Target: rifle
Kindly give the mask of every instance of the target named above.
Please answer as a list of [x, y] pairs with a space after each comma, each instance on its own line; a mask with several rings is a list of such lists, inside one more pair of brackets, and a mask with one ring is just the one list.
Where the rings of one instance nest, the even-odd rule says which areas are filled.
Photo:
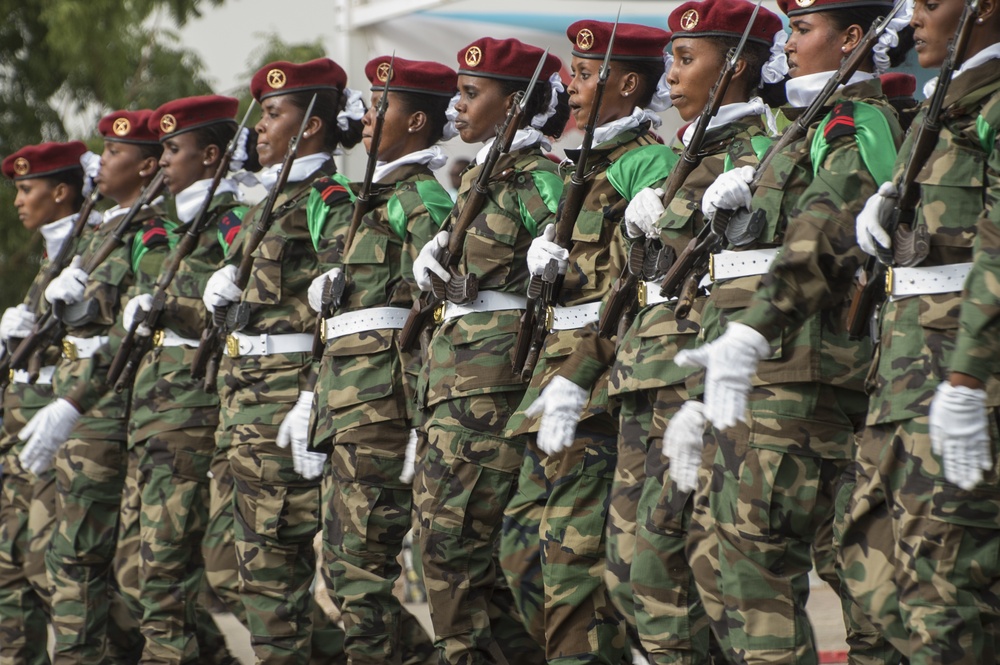
[[[550, 327], [550, 308], [557, 302], [565, 276], [559, 273], [558, 262], [553, 259], [549, 262], [541, 276], [532, 275], [527, 290], [527, 304], [520, 320], [512, 368], [525, 382], [529, 381], [536, 365]], [[555, 243], [566, 250], [570, 248], [573, 228], [580, 213], [589, 187], [586, 183], [587, 172], [600, 110], [610, 71], [610, 61], [620, 15], [620, 8], [609, 41], [608, 48], [601, 66], [579, 156], [555, 226]]]
[[[663, 281], [660, 296], [679, 299], [675, 308], [675, 318], [684, 320], [688, 316], [701, 279], [707, 273], [710, 256], [723, 247], [729, 225], [737, 211], [731, 210], [718, 210], [712, 220], [696, 237], [691, 240], [669, 269]], [[805, 136], [809, 128], [823, 113], [829, 97], [855, 73], [867, 58], [891, 19], [904, 5], [907, 0], [897, 0], [896, 6], [885, 16], [874, 22], [852, 53], [848, 56], [813, 101], [805, 110], [770, 147], [757, 166], [749, 188], [751, 192], [755, 191], [763, 175], [768, 169], [775, 156], [782, 153], [793, 143]], [[759, 219], [764, 211], [758, 209], [751, 217], [751, 226], [755, 216]]]
[[400, 350], [407, 351], [413, 348], [422, 331], [430, 325], [433, 313], [446, 300], [459, 304], [468, 303], [478, 296], [478, 280], [475, 274], [460, 276], [456, 272], [466, 232], [487, 201], [492, 173], [500, 156], [509, 152], [511, 146], [525, 109], [548, 55], [546, 48], [525, 90], [517, 93], [502, 125], [498, 127], [496, 135], [475, 182], [470, 190], [456, 222], [451, 223], [451, 216], [445, 230], [450, 232], [449, 242], [439, 262], [451, 272], [452, 278], [447, 284], [434, 274], [430, 276], [432, 287], [430, 292], [422, 292], [414, 302], [399, 337]]
[[211, 202], [218, 187], [228, 170], [232, 158], [237, 148], [240, 136], [256, 103], [255, 99], [250, 104], [237, 130], [220, 159], [203, 202], [196, 216], [166, 263], [157, 281], [150, 309], [138, 312], [128, 330], [109, 368], [108, 382], [113, 385], [116, 393], [122, 393], [131, 383], [142, 359], [152, 347], [153, 339], [151, 335], [143, 336], [137, 334], [138, 327], [144, 324], [151, 330], [155, 329], [166, 304], [167, 291], [178, 271], [183, 260], [197, 248], [200, 237], [211, 220], [208, 213]]
[[[935, 90], [929, 100], [927, 110], [914, 134], [914, 139], [904, 168], [896, 185], [897, 201], [891, 213], [887, 230], [893, 239], [894, 251], [877, 246], [878, 255], [867, 260], [851, 301], [847, 318], [847, 328], [850, 339], [860, 339], [868, 332], [886, 296], [886, 266], [891, 265], [911, 266], [919, 264], [926, 257], [929, 250], [929, 232], [925, 224], [915, 225], [916, 209], [920, 196], [920, 186], [914, 181], [935, 147], [941, 130], [945, 99], [955, 70], [964, 60], [980, 0], [969, 0], [965, 6], [947, 55], [942, 63]], [[872, 334], [873, 340], [877, 340], [878, 334]]]
[[[376, 115], [372, 130], [371, 146], [361, 187], [354, 204], [351, 222], [343, 250], [345, 257], [364, 218], [371, 208], [371, 194], [373, 177], [377, 166], [379, 149], [384, 122], [388, 106], [389, 85], [393, 75], [394, 56], [393, 52], [386, 78], [376, 111]], [[344, 297], [347, 285], [345, 274], [342, 270], [335, 280], [327, 279], [323, 289], [321, 310], [318, 315], [313, 342], [312, 354], [315, 361], [321, 360], [325, 345], [325, 320], [333, 316]]]
[[[204, 389], [208, 392], [215, 390], [215, 380], [227, 335], [245, 327], [249, 321], [252, 306], [242, 300], [225, 308], [217, 308], [213, 315], [213, 324], [204, 330], [192, 364], [192, 378], [196, 380], [204, 378]], [[241, 259], [237, 269], [235, 284], [240, 290], [244, 290], [250, 281], [254, 261], [253, 254], [271, 228], [273, 213], [277, 198], [287, 183], [292, 164], [298, 153], [298, 147], [312, 114], [317, 97], [314, 93], [307, 108], [296, 136], [290, 140], [275, 184], [270, 191], [256, 223], [244, 242]]]
[[[158, 196], [164, 185], [164, 173], [161, 169], [143, 189], [135, 202], [116, 224], [112, 232], [89, 258], [81, 269], [90, 276], [114, 251], [125, 244], [125, 237], [132, 222], [140, 211]], [[31, 356], [55, 343], [65, 335], [65, 326], [62, 320], [66, 304], [58, 300], [53, 302], [51, 307], [36, 323], [30, 336], [20, 344], [16, 353], [11, 356], [11, 367], [15, 369], [24, 369]]]
[[[75, 253], [77, 243], [82, 236], [94, 207], [102, 198], [96, 186], [92, 193], [85, 201], [75, 221], [71, 232], [60, 248], [59, 252], [50, 261], [44, 270], [41, 279], [29, 290], [27, 308], [37, 317], [44, 291], [52, 281], [70, 262]], [[6, 387], [10, 380], [11, 359], [23, 340], [11, 339], [8, 343], [8, 352], [0, 363], [0, 390]], [[32, 355], [28, 363], [30, 378], [32, 382], [36, 379], [41, 366], [41, 353]]]
[[[656, 277], [668, 270], [675, 260], [675, 252], [668, 246], [657, 249], [658, 239], [645, 238], [631, 246], [626, 272], [614, 284], [609, 294], [607, 303], [598, 326], [598, 334], [607, 340], [615, 335], [622, 320], [631, 319], [630, 310], [635, 306], [639, 278], [647, 276]], [[730, 51], [695, 126], [694, 133], [683, 151], [680, 159], [674, 166], [664, 186], [663, 205], [668, 206], [683, 184], [704, 158], [703, 146], [710, 122], [717, 114], [730, 85], [761, 4], [758, 0], [738, 45]]]

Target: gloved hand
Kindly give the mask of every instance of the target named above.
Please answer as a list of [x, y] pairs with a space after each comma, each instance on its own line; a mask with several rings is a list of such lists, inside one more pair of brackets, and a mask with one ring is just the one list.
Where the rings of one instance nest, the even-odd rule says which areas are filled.
[[[141, 294], [130, 299], [127, 303], [123, 311], [123, 325], [126, 330], [130, 330], [141, 309], [144, 317], [151, 310], [153, 298], [152, 294]], [[143, 337], [146, 337], [152, 334], [151, 329], [144, 322], [137, 327], [136, 334]]]
[[414, 279], [419, 289], [426, 292], [431, 290], [431, 282], [430, 273], [434, 273], [446, 283], [450, 281], [451, 276], [448, 270], [440, 264], [439, 259], [449, 242], [450, 236], [449, 231], [441, 231], [426, 243], [421, 249], [413, 264]]
[[530, 274], [534, 276], [541, 276], [550, 261], [555, 260], [558, 265], [558, 273], [564, 275], [568, 267], [569, 251], [554, 242], [556, 229], [554, 224], [550, 224], [543, 229], [543, 234], [532, 241], [527, 253], [527, 262]]
[[242, 292], [235, 283], [237, 268], [233, 265], [227, 265], [214, 272], [207, 282], [203, 296], [203, 301], [209, 311], [214, 313], [217, 308], [224, 308], [240, 300], [242, 296]]
[[286, 448], [291, 443], [294, 470], [307, 480], [318, 478], [322, 473], [326, 455], [308, 450], [309, 424], [314, 396], [314, 391], [301, 391], [295, 404], [280, 424], [276, 440], [276, 445], [281, 448]]
[[577, 425], [580, 419], [582, 410], [587, 401], [589, 392], [563, 377], [555, 375], [543, 390], [540, 395], [528, 408], [524, 413], [531, 418], [541, 415], [537, 437], [537, 446], [548, 455], [558, 454], [572, 445]]
[[737, 210], [741, 208], [749, 208], [753, 196], [748, 185], [753, 180], [755, 169], [750, 166], [742, 166], [723, 173], [706, 189], [702, 201], [702, 209], [706, 218], [711, 220], [718, 209], [731, 210]]
[[760, 360], [770, 354], [769, 342], [756, 330], [740, 323], [730, 322], [722, 336], [714, 341], [697, 349], [681, 351], [675, 358], [675, 363], [682, 367], [702, 367], [706, 369], [705, 386], [705, 416], [716, 428], [725, 429], [734, 426], [738, 420], [746, 422], [747, 397], [751, 387], [751, 379]]
[[866, 253], [872, 256], [877, 256], [877, 244], [886, 249], [891, 249], [892, 241], [887, 229], [888, 219], [894, 206], [897, 193], [895, 186], [890, 180], [881, 185], [877, 193], [870, 197], [856, 219], [856, 234], [859, 247]]
[[37, 412], [33, 418], [18, 432], [18, 438], [26, 443], [19, 456], [22, 466], [36, 475], [40, 475], [50, 467], [53, 459], [59, 448], [69, 437], [81, 414], [72, 403], [62, 398], [58, 398]]
[[45, 300], [52, 304], [58, 300], [68, 305], [74, 304], [82, 301], [86, 286], [89, 280], [88, 274], [81, 268], [83, 261], [82, 256], [75, 256], [69, 265], [55, 278], [49, 284], [44, 293]]
[[400, 482], [407, 483], [411, 483], [415, 475], [415, 459], [419, 436], [416, 428], [412, 428], [410, 431], [405, 453], [403, 470], [398, 478]]
[[[335, 281], [343, 271], [340, 267], [336, 267], [314, 279], [309, 286], [307, 294], [309, 307], [317, 313], [322, 314], [322, 302], [323, 294], [327, 283]], [[333, 301], [333, 307], [340, 307], [339, 297]]]
[[20, 304], [15, 307], [7, 308], [0, 320], [0, 339], [6, 342], [12, 339], [23, 339], [29, 336], [33, 329], [36, 319], [34, 315], [25, 304]]
[[681, 492], [690, 492], [696, 489], [698, 472], [702, 461], [703, 437], [705, 428], [704, 403], [690, 399], [684, 403], [681, 408], [671, 419], [662, 442], [662, 454], [670, 461], [669, 470], [670, 477]]
[[991, 469], [993, 463], [986, 405], [986, 391], [960, 386], [954, 386], [945, 380], [938, 387], [930, 407], [929, 424], [932, 452], [942, 458], [944, 476], [950, 482], [967, 491], [972, 489], [983, 480], [983, 471]]
[[656, 238], [660, 235], [656, 224], [665, 209], [662, 202], [664, 191], [660, 189], [643, 188], [632, 198], [627, 207], [624, 214], [627, 235], [631, 238], [645, 237], [650, 238]]

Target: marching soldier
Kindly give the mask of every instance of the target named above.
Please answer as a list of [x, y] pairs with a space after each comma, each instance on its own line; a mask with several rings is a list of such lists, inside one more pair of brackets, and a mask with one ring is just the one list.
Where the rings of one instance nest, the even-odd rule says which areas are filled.
[[[552, 331], [538, 341], [540, 357], [520, 406], [507, 427], [510, 438], [537, 433], [528, 444], [518, 481], [518, 491], [506, 509], [500, 559], [527, 627], [545, 648], [548, 663], [620, 663], [629, 649], [623, 618], [611, 600], [605, 582], [605, 528], [616, 458], [617, 428], [607, 396], [607, 374], [600, 374], [589, 391], [558, 375], [582, 339], [593, 336], [601, 301], [626, 263], [623, 241], [618, 229], [626, 199], [636, 188], [653, 183], [662, 176], [661, 147], [650, 131], [662, 122], [654, 112], [665, 108], [663, 90], [657, 88], [664, 71], [663, 50], [670, 38], [666, 31], [641, 25], [583, 20], [570, 25], [566, 34], [573, 45], [572, 80], [568, 86], [570, 110], [578, 128], [590, 132], [593, 150], [567, 152], [582, 172], [566, 180], [566, 192], [581, 187], [577, 206], [566, 195], [557, 225], [550, 225], [532, 242], [527, 259], [532, 279], [539, 280], [552, 260], [564, 278], [552, 311]], [[606, 81], [599, 84], [600, 71], [610, 48], [611, 52]], [[596, 113], [598, 126], [587, 124]], [[609, 177], [614, 168], [620, 177]]]

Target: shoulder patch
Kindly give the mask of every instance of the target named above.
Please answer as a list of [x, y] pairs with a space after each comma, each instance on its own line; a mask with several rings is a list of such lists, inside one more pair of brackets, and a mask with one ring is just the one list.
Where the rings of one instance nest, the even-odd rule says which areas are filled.
[[242, 227], [242, 217], [246, 210], [245, 208], [237, 208], [227, 212], [218, 220], [217, 225], [218, 237], [223, 249], [227, 251], [231, 247]]
[[854, 112], [854, 103], [851, 101], [844, 101], [836, 104], [833, 108], [828, 118], [824, 131], [824, 137], [827, 142], [831, 142], [837, 138], [844, 136], [854, 135], [856, 131]]
[[354, 199], [353, 195], [345, 184], [331, 176], [326, 176], [313, 181], [312, 186], [319, 194], [321, 199], [328, 207], [332, 207], [345, 198], [350, 199]]
[[153, 249], [157, 247], [169, 245], [168, 228], [164, 221], [158, 218], [152, 218], [143, 222], [140, 232], [141, 242], [147, 249]]

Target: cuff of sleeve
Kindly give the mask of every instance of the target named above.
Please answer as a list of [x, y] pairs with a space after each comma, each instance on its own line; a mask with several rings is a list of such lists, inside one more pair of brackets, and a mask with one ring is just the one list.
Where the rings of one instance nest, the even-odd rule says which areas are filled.
[[81, 381], [73, 385], [67, 394], [59, 396], [65, 399], [73, 404], [81, 414], [90, 410], [99, 400], [101, 395], [94, 387], [87, 382]]
[[990, 379], [996, 368], [996, 362], [981, 358], [975, 343], [970, 340], [960, 338], [957, 346], [951, 356], [950, 371], [969, 375], [985, 383]]
[[785, 318], [782, 312], [767, 302], [754, 299], [747, 310], [735, 320], [740, 323], [752, 328], [758, 332], [770, 343], [780, 338], [785, 325]]
[[578, 357], [574, 354], [569, 357], [557, 373], [557, 375], [565, 378], [584, 390], [590, 391], [596, 383], [599, 378], [607, 368], [592, 358]]

